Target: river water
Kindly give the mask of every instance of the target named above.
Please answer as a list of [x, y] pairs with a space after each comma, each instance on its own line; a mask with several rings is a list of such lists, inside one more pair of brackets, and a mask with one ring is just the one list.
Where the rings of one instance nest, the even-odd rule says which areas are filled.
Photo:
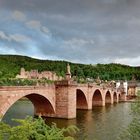
[[[131, 103], [120, 103], [113, 105], [109, 105], [105, 107], [94, 107], [93, 110], [89, 111], [81, 110], [77, 110], [77, 117], [76, 119], [68, 120], [60, 119], [46, 118], [48, 124], [51, 124], [51, 122], [55, 122], [56, 123], [58, 127], [65, 127], [72, 124], [76, 125], [80, 130], [77, 135], [77, 140], [86, 140], [84, 139], [91, 140], [117, 140], [117, 138], [128, 125], [131, 121], [132, 120], [131, 107]], [[4, 117], [3, 121], [4, 121], [12, 125], [15, 125], [16, 123], [12, 121], [11, 122], [11, 118], [25, 118], [27, 114], [33, 116], [34, 112], [33, 113], [33, 109], [34, 111], [32, 103], [29, 101], [17, 101], [8, 111]]]

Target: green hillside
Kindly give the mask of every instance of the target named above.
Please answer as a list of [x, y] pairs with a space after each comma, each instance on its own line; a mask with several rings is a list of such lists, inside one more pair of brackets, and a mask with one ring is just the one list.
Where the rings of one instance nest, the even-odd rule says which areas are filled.
[[[14, 78], [19, 72], [21, 67], [23, 67], [26, 69], [24, 70], [38, 69], [38, 71], [42, 71], [47, 70], [56, 72], [58, 76], [59, 75], [64, 76], [64, 75], [66, 71], [66, 66], [68, 62], [64, 61], [60, 61], [42, 60], [36, 59], [24, 56], [12, 55], [0, 55], [0, 78]], [[140, 68], [136, 67], [132, 67], [124, 65], [118, 64], [105, 64], [89, 65], [70, 63], [72, 76], [76, 76], [80, 78], [94, 78], [94, 80], [98, 76], [103, 80], [130, 80], [134, 75], [137, 80], [139, 80], [140, 78]]]

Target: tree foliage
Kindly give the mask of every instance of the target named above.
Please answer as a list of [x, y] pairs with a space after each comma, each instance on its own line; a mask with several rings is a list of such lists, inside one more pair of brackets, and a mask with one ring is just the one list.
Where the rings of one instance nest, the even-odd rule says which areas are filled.
[[9, 78], [1, 78], [0, 81], [0, 86], [36, 86], [37, 84], [41, 85], [50, 84], [54, 83], [54, 81], [49, 80], [45, 78], [39, 79], [23, 79]]
[[25, 70], [29, 71], [32, 69], [38, 69], [39, 72], [47, 70], [49, 71], [53, 71], [57, 73], [57, 75], [64, 76], [66, 72], [66, 67], [67, 63], [69, 63], [71, 67], [71, 70], [72, 76], [76, 76], [79, 78], [91, 78], [95, 79], [98, 75], [102, 80], [129, 80], [132, 78], [133, 74], [137, 80], [140, 80], [140, 68], [138, 67], [132, 67], [125, 65], [110, 63], [112, 64], [100, 64], [94, 65], [80, 64], [72, 63], [64, 61], [60, 61], [42, 60], [35, 59], [28, 57], [24, 56], [12, 55], [0, 55], [0, 79], [3, 78], [15, 78], [16, 75], [19, 74], [21, 68], [23, 67], [26, 69]]
[[19, 123], [21, 125], [11, 127], [3, 122], [0, 122], [0, 140], [5, 140], [3, 139], [10, 140], [74, 140], [74, 138], [73, 137], [78, 130], [78, 128], [77, 127], [72, 125], [66, 128], [61, 128], [63, 129], [58, 128], [54, 123], [50, 126], [46, 125], [44, 120], [41, 117], [37, 118], [27, 117], [27, 118], [23, 120], [21, 119], [16, 119], [15, 121]]

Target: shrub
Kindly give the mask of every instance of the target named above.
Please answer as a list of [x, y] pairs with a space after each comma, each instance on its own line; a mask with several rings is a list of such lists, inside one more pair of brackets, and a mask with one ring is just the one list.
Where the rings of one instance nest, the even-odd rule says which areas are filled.
[[42, 140], [74, 140], [73, 136], [78, 130], [78, 128], [77, 127], [72, 125], [66, 128], [59, 129], [53, 122], [51, 126], [46, 125], [44, 120], [40, 117], [39, 118], [27, 117], [27, 118], [23, 120], [21, 119], [15, 119], [13, 120], [17, 122], [21, 125], [11, 127], [7, 124], [3, 123], [5, 122], [0, 122], [0, 140], [6, 139], [7, 140]]

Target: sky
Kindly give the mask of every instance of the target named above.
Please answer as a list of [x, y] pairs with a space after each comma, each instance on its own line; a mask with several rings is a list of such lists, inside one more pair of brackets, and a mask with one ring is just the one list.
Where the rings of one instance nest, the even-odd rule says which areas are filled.
[[28, 56], [41, 59], [58, 60], [63, 60], [70, 61], [76, 63], [94, 64], [101, 63], [119, 63], [134, 66], [140, 66], [140, 0], [0, 0], [0, 54], [15, 54]]

